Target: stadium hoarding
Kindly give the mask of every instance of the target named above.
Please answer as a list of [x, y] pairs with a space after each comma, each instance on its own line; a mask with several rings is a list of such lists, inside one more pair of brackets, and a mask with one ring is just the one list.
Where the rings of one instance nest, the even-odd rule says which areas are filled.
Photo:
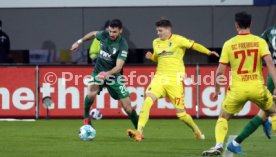
[[[38, 66], [39, 75], [36, 76], [36, 66], [30, 66], [26, 67], [18, 66], [0, 66], [0, 71], [3, 77], [0, 82], [0, 118], [13, 118], [32, 117], [43, 118], [47, 117], [54, 118], [81, 118], [83, 115], [83, 104], [84, 98], [87, 92], [87, 82], [93, 69], [91, 66]], [[214, 91], [214, 86], [215, 66], [199, 66], [199, 69], [195, 66], [186, 66], [186, 77], [184, 81], [185, 87], [185, 102], [187, 112], [194, 117], [214, 117], [218, 116], [221, 103], [228, 85], [228, 78], [225, 84], [222, 88], [222, 95], [216, 100], [211, 99]], [[123, 69], [127, 88], [130, 92], [131, 104], [139, 114], [142, 107], [144, 99], [144, 93], [147, 87], [154, 75], [155, 67], [151, 66], [127, 66]], [[123, 118], [127, 116], [122, 109], [118, 101], [111, 98], [106, 88], [98, 95], [92, 108], [98, 108], [103, 114], [105, 118]], [[175, 109], [168, 99], [159, 99], [151, 110], [151, 117], [162, 118], [176, 118]], [[240, 116], [252, 116], [256, 114], [258, 110], [253, 104], [247, 103], [244, 110], [239, 113]], [[48, 96], [54, 101], [47, 109], [43, 104], [42, 99]], [[36, 79], [39, 79], [38, 86], [39, 92], [36, 96]], [[226, 74], [229, 75], [229, 70]], [[38, 110], [36, 111], [36, 106]]]
[[36, 70], [35, 66], [0, 66], [1, 79], [0, 80], [0, 118], [35, 118], [36, 114], [36, 95], [35, 97], [36, 89]]
[[[82, 67], [70, 66], [62, 67], [44, 66], [39, 68], [39, 82], [40, 92], [39, 96], [40, 104], [42, 103], [42, 98], [46, 96], [50, 96], [54, 102], [51, 107], [48, 108], [48, 117], [82, 117], [84, 98], [87, 92], [87, 85], [84, 83], [85, 79], [89, 79], [90, 73], [94, 70], [90, 67]], [[153, 76], [154, 76], [155, 67], [135, 66], [129, 66], [124, 68], [124, 73], [126, 85], [130, 93], [131, 104], [136, 110], [139, 113], [142, 107], [144, 99], [144, 93]], [[105, 87], [102, 92], [96, 98], [92, 108], [98, 108], [103, 114], [105, 118], [122, 118], [127, 116], [121, 107], [118, 101], [112, 98]], [[175, 117], [175, 109], [168, 99], [159, 99], [151, 110], [151, 117]], [[190, 93], [195, 91], [195, 86], [185, 88], [187, 102], [187, 111], [194, 116], [196, 115], [195, 107], [191, 103], [195, 102], [195, 94]], [[39, 117], [46, 117], [47, 111], [42, 105], [39, 106]], [[193, 75], [195, 75], [195, 68], [188, 67]]]

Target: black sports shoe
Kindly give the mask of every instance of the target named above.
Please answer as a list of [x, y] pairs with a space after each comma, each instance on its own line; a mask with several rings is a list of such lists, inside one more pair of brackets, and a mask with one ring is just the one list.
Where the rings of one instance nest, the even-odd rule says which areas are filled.
[[202, 152], [202, 156], [218, 156], [222, 155], [223, 151], [223, 148], [222, 147], [218, 148], [217, 147], [213, 147], [208, 150]]

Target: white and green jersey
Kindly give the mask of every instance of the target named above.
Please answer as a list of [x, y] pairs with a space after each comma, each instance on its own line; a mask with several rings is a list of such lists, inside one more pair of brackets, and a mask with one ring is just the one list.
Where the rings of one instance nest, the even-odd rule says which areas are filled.
[[269, 47], [271, 54], [271, 55], [273, 59], [274, 64], [276, 65], [276, 26], [272, 27], [271, 27], [264, 31], [261, 36], [264, 40], [266, 40], [269, 46]]
[[[107, 31], [99, 31], [101, 32], [97, 32], [96, 37], [100, 42], [100, 51], [98, 57], [97, 62], [94, 69], [94, 73], [98, 73], [102, 71], [108, 71], [115, 67], [116, 65], [116, 61], [119, 59], [124, 61], [127, 59], [128, 53], [128, 45], [126, 40], [120, 34], [115, 41], [110, 39], [109, 34]], [[114, 76], [117, 76], [121, 74], [121, 72], [117, 74], [114, 74]]]

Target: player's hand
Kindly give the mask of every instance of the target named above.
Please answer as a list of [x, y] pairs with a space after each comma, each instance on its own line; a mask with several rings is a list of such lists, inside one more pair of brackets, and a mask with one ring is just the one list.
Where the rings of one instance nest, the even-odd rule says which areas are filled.
[[210, 51], [208, 55], [213, 55], [217, 57], [219, 57], [219, 54], [218, 53], [214, 51]]
[[213, 93], [213, 97], [216, 101], [217, 99], [219, 94], [220, 96], [221, 93], [220, 88], [216, 88], [214, 95]]
[[146, 60], [147, 59], [150, 59], [153, 54], [151, 53], [153, 52], [148, 51], [145, 55]]
[[97, 78], [101, 80], [105, 80], [107, 78], [108, 74], [109, 73], [103, 71], [101, 72], [97, 75]]
[[71, 47], [70, 51], [71, 49], [71, 51], [75, 51], [79, 49], [79, 45], [76, 41]]

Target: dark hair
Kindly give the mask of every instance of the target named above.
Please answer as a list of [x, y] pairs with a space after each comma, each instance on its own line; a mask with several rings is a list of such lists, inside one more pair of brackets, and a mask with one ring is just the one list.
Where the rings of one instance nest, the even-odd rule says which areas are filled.
[[109, 24], [109, 26], [113, 28], [116, 27], [120, 29], [122, 29], [122, 22], [118, 19], [113, 19]]
[[251, 23], [251, 18], [253, 17], [249, 14], [243, 11], [244, 12], [239, 12], [235, 14], [235, 20], [240, 28], [249, 28]]
[[172, 25], [170, 21], [166, 19], [161, 19], [155, 22], [156, 27], [172, 27]]
[[108, 26], [109, 28], [110, 20], [107, 20], [104, 25], [104, 29], [106, 29]]

